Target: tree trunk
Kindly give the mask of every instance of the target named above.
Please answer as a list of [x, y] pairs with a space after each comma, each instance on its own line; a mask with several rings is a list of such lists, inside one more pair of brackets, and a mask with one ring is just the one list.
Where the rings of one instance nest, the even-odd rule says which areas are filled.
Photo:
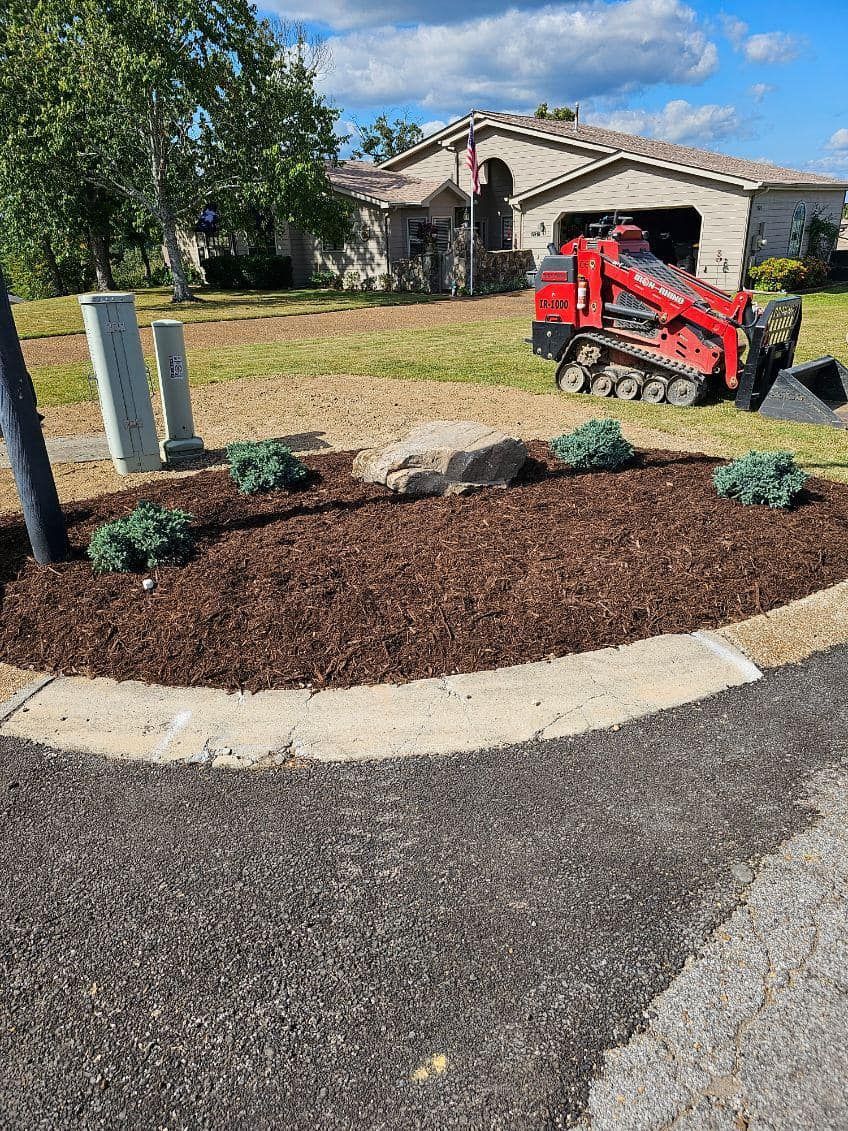
[[0, 424], [6, 443], [7, 453], [21, 502], [25, 524], [36, 561], [40, 564], [62, 561], [68, 557], [69, 551], [65, 524], [37, 411], [32, 381], [26, 369], [4, 281], [0, 274]]
[[143, 239], [139, 245], [139, 249], [144, 269], [146, 282], [149, 287], [153, 287], [153, 279], [149, 255], [147, 249], [146, 244]]
[[97, 232], [90, 229], [88, 242], [96, 277], [97, 290], [102, 291], [112, 291], [116, 290], [109, 254], [109, 238], [108, 231], [101, 231]]
[[199, 301], [191, 290], [184, 270], [182, 254], [177, 238], [175, 221], [169, 216], [162, 221], [163, 237], [169, 267], [172, 275], [173, 291], [172, 303], [178, 303], [192, 301]]
[[41, 246], [49, 276], [50, 276], [51, 287], [55, 296], [65, 295], [67, 291], [49, 237], [45, 234], [41, 239]]

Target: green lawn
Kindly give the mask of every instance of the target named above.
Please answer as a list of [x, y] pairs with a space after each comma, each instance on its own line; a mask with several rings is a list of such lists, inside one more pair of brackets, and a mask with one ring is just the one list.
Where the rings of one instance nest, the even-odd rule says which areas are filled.
[[[450, 381], [516, 387], [536, 394], [552, 390], [553, 366], [533, 356], [524, 341], [530, 326], [521, 318], [442, 326], [427, 330], [396, 330], [242, 346], [190, 353], [189, 366], [193, 385], [234, 379], [278, 375], [285, 380], [318, 375], [346, 374], [403, 379]], [[691, 410], [607, 400], [598, 403], [598, 412], [674, 435], [682, 435], [733, 454], [757, 447], [765, 449], [790, 448], [805, 466], [848, 481], [848, 433], [828, 428], [787, 424], [736, 411], [731, 401], [702, 406]], [[803, 361], [829, 352], [848, 362], [845, 335], [848, 312], [848, 287], [807, 297], [804, 302], [804, 324], [796, 360]], [[85, 399], [90, 395], [86, 377], [90, 365], [44, 366], [33, 373], [41, 403], [54, 405]]]
[[[170, 288], [158, 288], [136, 292], [136, 303], [139, 325], [148, 326], [154, 319], [176, 317], [184, 322], [221, 321], [327, 312], [372, 306], [401, 305], [426, 301], [438, 296], [408, 293], [365, 292], [307, 289], [272, 292], [220, 292], [203, 289], [197, 290], [204, 302], [172, 305]], [[13, 309], [19, 335], [22, 339], [79, 333], [84, 329], [77, 295], [63, 297], [16, 304]]]

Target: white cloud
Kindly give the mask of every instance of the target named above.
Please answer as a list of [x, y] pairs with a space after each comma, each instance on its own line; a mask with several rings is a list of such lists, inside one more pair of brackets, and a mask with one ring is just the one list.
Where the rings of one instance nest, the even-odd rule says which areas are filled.
[[748, 25], [740, 19], [732, 16], [724, 15], [721, 18], [722, 25], [727, 38], [737, 47], [741, 46], [748, 32]]
[[752, 85], [749, 89], [749, 93], [756, 103], [761, 103], [767, 94], [772, 93], [776, 88], [771, 84], [763, 82], [759, 82]]
[[542, 99], [559, 103], [630, 91], [660, 83], [700, 83], [718, 68], [717, 48], [707, 37], [692, 9], [677, 0], [592, 0], [588, 3], [549, 4], [539, 9], [512, 9], [495, 16], [467, 20], [462, 23], [377, 28], [329, 38], [335, 67], [323, 84], [342, 104], [353, 106], [406, 101], [438, 108], [502, 107], [509, 104], [533, 107]]
[[779, 32], [772, 32], [751, 35], [743, 42], [742, 49], [746, 58], [749, 62], [762, 63], [785, 63], [794, 60], [800, 52], [800, 41], [789, 33]]
[[840, 128], [832, 134], [827, 143], [826, 148], [839, 151], [848, 150], [848, 128]]
[[593, 115], [586, 120], [592, 124], [627, 133], [653, 137], [676, 143], [706, 145], [717, 142], [725, 138], [743, 135], [748, 132], [748, 127], [734, 106], [710, 104], [695, 106], [684, 100], [671, 100], [659, 111], [624, 109], [600, 116]]
[[[410, 25], [459, 21], [492, 13], [492, 0], [467, 0], [460, 6], [450, 0], [382, 0], [311, 0], [266, 0], [260, 7], [276, 12], [285, 19], [324, 23], [336, 30], [383, 26], [394, 24]], [[527, 6], [533, 7], [542, 6], [545, 0], [526, 0]]]
[[724, 32], [736, 51], [741, 52], [750, 63], [782, 63], [789, 62], [796, 58], [802, 46], [802, 39], [787, 33], [778, 31], [763, 33], [749, 34], [749, 26], [743, 21], [735, 17], [724, 15], [721, 20]]
[[448, 122], [440, 119], [436, 119], [425, 122], [420, 127], [425, 138], [439, 131], [449, 124]]

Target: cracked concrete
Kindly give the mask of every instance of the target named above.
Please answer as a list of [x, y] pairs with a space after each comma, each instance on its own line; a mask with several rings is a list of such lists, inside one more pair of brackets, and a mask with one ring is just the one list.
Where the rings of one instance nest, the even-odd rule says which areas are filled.
[[625, 1045], [605, 1054], [603, 1070], [591, 1086], [586, 1131], [783, 1131], [840, 1131], [848, 1125], [848, 892], [848, 771], [844, 767], [817, 778], [811, 798], [822, 814], [817, 824], [797, 835], [761, 863], [738, 908], [646, 1012], [646, 1029]]
[[330, 762], [455, 753], [578, 734], [688, 703], [759, 678], [760, 673], [739, 651], [723, 642], [718, 649], [706, 634], [658, 636], [625, 646], [495, 670], [411, 682], [318, 691], [311, 689], [235, 694], [208, 688], [169, 688], [130, 681], [119, 683], [103, 678], [60, 677], [23, 688], [14, 702], [0, 706], [0, 733], [57, 747], [147, 762], [211, 765], [214, 769], [259, 769], [285, 765], [291, 757]]

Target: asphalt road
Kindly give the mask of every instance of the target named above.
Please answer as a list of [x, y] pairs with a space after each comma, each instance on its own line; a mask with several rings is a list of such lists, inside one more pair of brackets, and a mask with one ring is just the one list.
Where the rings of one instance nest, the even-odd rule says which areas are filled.
[[813, 818], [803, 796], [809, 774], [842, 756], [848, 734], [844, 673], [848, 650], [839, 649], [708, 701], [604, 733], [459, 757], [297, 769], [253, 776], [189, 768], [128, 767], [0, 740], [0, 1064], [0, 1127], [17, 1129], [176, 1128], [550, 1128], [569, 1125], [585, 1104], [589, 1077], [604, 1048], [625, 1039], [640, 1022], [644, 1008], [738, 898], [732, 867], [768, 851]]

